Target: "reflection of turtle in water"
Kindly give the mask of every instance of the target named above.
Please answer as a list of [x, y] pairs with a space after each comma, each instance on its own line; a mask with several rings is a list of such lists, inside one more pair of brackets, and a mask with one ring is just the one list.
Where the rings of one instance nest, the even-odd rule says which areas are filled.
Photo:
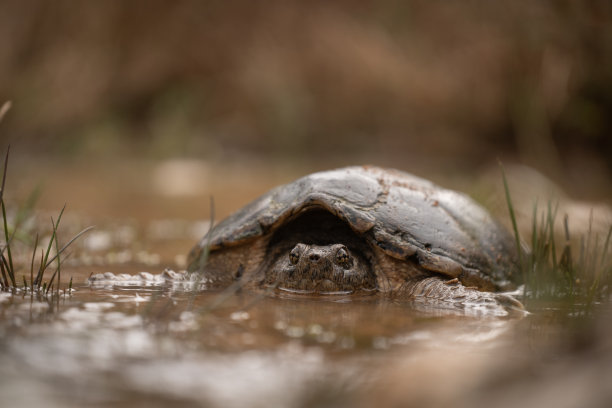
[[[350, 167], [311, 175], [272, 190], [221, 222], [191, 251], [189, 271], [202, 271], [208, 282], [224, 285], [240, 278], [246, 286], [270, 288], [287, 293], [321, 295], [379, 292], [410, 299], [419, 299], [449, 305], [506, 305], [520, 307], [520, 303], [508, 296], [489, 292], [511, 289], [514, 278], [519, 278], [516, 247], [509, 233], [491, 218], [489, 214], [465, 195], [438, 187], [427, 181], [403, 172], [372, 167]], [[204, 248], [208, 245], [210, 253], [205, 263]]]

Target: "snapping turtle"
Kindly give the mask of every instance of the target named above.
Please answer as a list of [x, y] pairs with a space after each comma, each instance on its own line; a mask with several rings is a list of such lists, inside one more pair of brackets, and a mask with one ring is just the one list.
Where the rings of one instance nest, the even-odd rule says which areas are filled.
[[219, 223], [190, 253], [188, 271], [201, 271], [207, 283], [224, 285], [240, 279], [248, 287], [268, 288], [285, 293], [319, 295], [370, 293], [383, 293], [414, 300], [418, 299], [448, 305], [500, 305], [521, 308], [520, 303], [509, 296], [492, 292], [510, 290], [519, 276], [516, 247], [510, 234], [485, 210], [465, 195], [439, 187], [428, 181], [401, 171], [363, 165], [315, 173], [270, 191]]

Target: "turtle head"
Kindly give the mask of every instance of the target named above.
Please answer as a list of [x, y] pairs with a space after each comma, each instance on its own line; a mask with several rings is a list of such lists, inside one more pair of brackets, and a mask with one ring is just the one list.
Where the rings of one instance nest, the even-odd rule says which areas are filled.
[[302, 243], [298, 243], [289, 250], [280, 255], [266, 274], [266, 283], [270, 285], [277, 285], [278, 289], [295, 293], [324, 294], [346, 294], [361, 290], [373, 290], [376, 286], [376, 281], [368, 262], [358, 253], [350, 250], [347, 246], [338, 243], [327, 245], [313, 245]]

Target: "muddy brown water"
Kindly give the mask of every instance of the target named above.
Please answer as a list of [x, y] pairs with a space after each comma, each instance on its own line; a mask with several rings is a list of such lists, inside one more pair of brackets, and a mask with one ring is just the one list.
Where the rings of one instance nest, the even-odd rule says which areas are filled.
[[[611, 406], [612, 352], [609, 305], [599, 305], [598, 316], [586, 322], [571, 318], [571, 307], [552, 303], [529, 303], [529, 315], [499, 316], [417, 307], [410, 303], [370, 297], [285, 298], [242, 291], [237, 293], [201, 288], [197, 290], [182, 284], [89, 284], [87, 278], [93, 273], [160, 273], [167, 267], [178, 270], [185, 266], [185, 254], [209, 226], [207, 204], [186, 210], [180, 198], [163, 198], [178, 203], [166, 218], [155, 216], [164, 211], [154, 206], [155, 193], [136, 191], [137, 199], [125, 193], [130, 207], [147, 206], [147, 214], [131, 218], [111, 212], [114, 204], [93, 198], [89, 189], [81, 202], [78, 195], [75, 215], [66, 214], [62, 240], [85, 225], [96, 224], [96, 229], [76, 244], [62, 269], [62, 290], [72, 276], [75, 290], [44, 298], [21, 291], [0, 294], [0, 405], [14, 407], [107, 407], [172, 406], [251, 407], [490, 406]], [[225, 213], [242, 204], [229, 199], [236, 191], [221, 196], [220, 202], [232, 202], [216, 212]], [[27, 249], [15, 262], [29, 263]], [[207, 202], [204, 194], [186, 200]], [[42, 211], [34, 226], [50, 215]]]
[[377, 392], [402, 391], [395, 382], [388, 383], [384, 376], [394, 377], [390, 370], [404, 371], [411, 388], [431, 376], [430, 369], [443, 372], [441, 365], [475, 375], [479, 367], [503, 353], [513, 353], [514, 331], [521, 320], [486, 316], [462, 316], [442, 310], [415, 310], [410, 304], [369, 299], [293, 299], [266, 297], [251, 293], [232, 294], [221, 303], [222, 291], [200, 291], [195, 294], [179, 286], [111, 286], [78, 284], [72, 294], [48, 299], [37, 299], [26, 294], [1, 295], [2, 366], [3, 394], [12, 405], [71, 406], [132, 406], [142, 404], [165, 405], [161, 401], [208, 406], [295, 406], [355, 404]]
[[[535, 381], [543, 385], [522, 398], [532, 406], [540, 400], [557, 401], [557, 395], [549, 395], [553, 377], [576, 376], [565, 390], [575, 403], [594, 400], [597, 407], [611, 373], [609, 353], [603, 362], [571, 356], [566, 367], [559, 339], [571, 334], [557, 319], [566, 311], [546, 305], [524, 317], [498, 317], [482, 315], [463, 315], [439, 309], [415, 309], [412, 304], [372, 299], [285, 299], [244, 292], [225, 296], [224, 291], [191, 291], [180, 285], [141, 286], [79, 285], [70, 295], [41, 299], [22, 293], [0, 295], [0, 377], [4, 406], [82, 406], [125, 407], [131, 406], [294, 407], [321, 406], [513, 406]], [[561, 400], [556, 406], [576, 406]], [[86, 275], [77, 273], [78, 281]]]

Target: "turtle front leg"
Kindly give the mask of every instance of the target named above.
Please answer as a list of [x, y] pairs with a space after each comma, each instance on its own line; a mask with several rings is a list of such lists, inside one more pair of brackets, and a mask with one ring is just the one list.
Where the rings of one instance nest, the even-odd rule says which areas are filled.
[[455, 279], [450, 280], [435, 276], [422, 277], [424, 278], [407, 280], [394, 292], [399, 296], [414, 301], [419, 304], [431, 306], [437, 308], [444, 308], [461, 309], [467, 312], [479, 313], [481, 311], [486, 314], [506, 315], [510, 312], [524, 311], [523, 305], [517, 300], [507, 294], [488, 292], [482, 292], [474, 288], [464, 286]]

